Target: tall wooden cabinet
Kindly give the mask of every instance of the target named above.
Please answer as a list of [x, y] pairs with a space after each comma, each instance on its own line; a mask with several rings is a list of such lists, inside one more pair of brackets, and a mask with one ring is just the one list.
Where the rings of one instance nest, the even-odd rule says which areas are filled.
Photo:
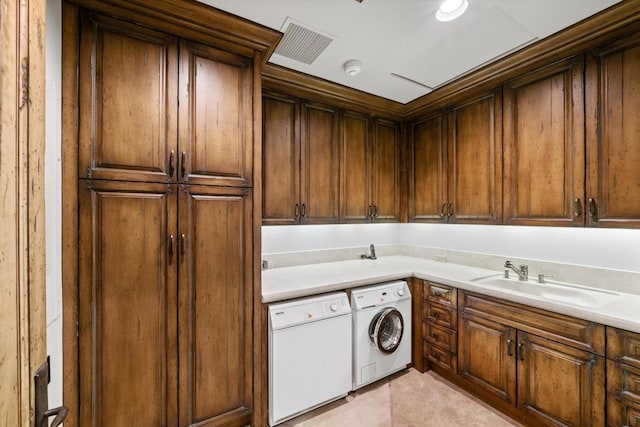
[[450, 107], [446, 114], [438, 112], [412, 125], [411, 138], [412, 163], [410, 169], [409, 184], [410, 188], [409, 221], [498, 224], [502, 221], [502, 98], [499, 90]]
[[79, 11], [78, 18], [78, 217], [78, 360], [79, 398], [78, 425], [251, 425], [254, 414], [254, 368], [262, 363], [254, 351], [254, 239], [253, 206], [254, 101], [257, 91], [253, 59], [92, 12]]
[[324, 105], [276, 94], [264, 94], [263, 99], [263, 224], [295, 224], [334, 223], [338, 222], [338, 114], [337, 109]]

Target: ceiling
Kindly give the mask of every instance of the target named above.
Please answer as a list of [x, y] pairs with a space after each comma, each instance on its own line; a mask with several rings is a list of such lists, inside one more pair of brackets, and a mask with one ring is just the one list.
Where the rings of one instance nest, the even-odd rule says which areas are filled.
[[[615, 4], [621, 0], [469, 0], [469, 8], [463, 16], [451, 22], [439, 22], [434, 17], [441, 0], [290, 0], [199, 0], [204, 3], [285, 33], [291, 22], [332, 39], [324, 51], [309, 65], [277, 54], [272, 55], [269, 62], [404, 104], [422, 96], [456, 78], [478, 67], [552, 34]], [[363, 66], [362, 72], [355, 76], [347, 76], [342, 66], [351, 59], [359, 59]]]

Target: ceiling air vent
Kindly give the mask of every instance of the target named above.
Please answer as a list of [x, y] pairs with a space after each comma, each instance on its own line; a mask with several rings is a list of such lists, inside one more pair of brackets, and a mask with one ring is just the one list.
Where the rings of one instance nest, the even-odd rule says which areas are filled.
[[323, 34], [300, 23], [292, 21], [289, 17], [282, 27], [285, 28], [284, 35], [274, 52], [274, 53], [287, 58], [307, 64], [313, 63], [323, 51], [327, 48], [334, 38], [327, 34]]

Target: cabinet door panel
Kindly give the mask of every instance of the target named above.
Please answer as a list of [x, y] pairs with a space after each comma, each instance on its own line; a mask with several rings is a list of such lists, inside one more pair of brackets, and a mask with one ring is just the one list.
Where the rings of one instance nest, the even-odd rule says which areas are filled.
[[587, 141], [589, 152], [589, 185], [587, 197], [595, 199], [597, 213], [588, 219], [591, 226], [621, 227], [640, 227], [640, 151], [637, 146], [640, 135], [640, 123], [637, 113], [640, 109], [640, 90], [638, 90], [638, 75], [640, 75], [640, 34], [608, 47], [596, 58], [591, 58], [587, 76], [587, 106], [589, 114]]
[[398, 137], [398, 128], [395, 123], [378, 120], [374, 120], [374, 134], [373, 145], [371, 149], [372, 154], [371, 173], [373, 184], [372, 202], [374, 206], [373, 216], [375, 222], [399, 222], [399, 160]]
[[205, 46], [193, 43], [182, 42], [180, 56], [180, 175], [182, 180], [191, 184], [207, 184], [233, 186], [251, 186], [252, 157], [253, 153], [252, 110], [252, 69], [250, 60]]
[[168, 185], [95, 182], [81, 181], [79, 185], [79, 285], [79, 341], [80, 425], [98, 425], [107, 426], [136, 425], [163, 426], [176, 424], [176, 374], [177, 370], [176, 349], [176, 280], [175, 257], [171, 257], [170, 235], [175, 233], [175, 196]]
[[518, 377], [518, 406], [523, 409], [526, 417], [540, 424], [551, 425], [584, 426], [604, 426], [604, 371], [604, 358], [530, 334], [518, 332], [518, 342], [522, 347], [519, 354]]
[[175, 88], [178, 74], [176, 41], [167, 35], [102, 17], [94, 17], [87, 14], [82, 22], [79, 70], [79, 176], [90, 178], [166, 182], [171, 179], [170, 156], [176, 149], [176, 136], [177, 104]]
[[298, 139], [298, 102], [294, 99], [276, 96], [263, 96], [263, 162], [262, 168], [263, 180], [263, 199], [262, 218], [263, 224], [282, 224], [286, 225], [295, 224], [298, 220], [296, 213], [295, 205], [299, 204], [300, 190], [300, 155]]
[[195, 186], [182, 186], [180, 190], [180, 220], [179, 224], [180, 242], [179, 336], [180, 380], [180, 426], [226, 419], [246, 422], [251, 406], [253, 353], [252, 348], [252, 240], [250, 189]]
[[511, 82], [505, 88], [505, 129], [504, 160], [505, 164], [504, 197], [504, 215], [507, 223], [526, 225], [582, 225], [584, 221], [584, 133], [583, 62], [572, 60], [558, 64]]
[[302, 118], [301, 125], [302, 129], [301, 150], [301, 222], [309, 224], [320, 223], [338, 223], [338, 167], [339, 163], [338, 142], [338, 117], [337, 110], [325, 106], [303, 103], [301, 112]]
[[411, 160], [409, 184], [409, 222], [446, 222], [447, 218], [444, 213], [444, 206], [447, 201], [446, 188], [446, 116], [441, 113], [412, 125], [411, 138]]
[[363, 222], [368, 222], [370, 213], [370, 190], [371, 186], [369, 164], [368, 160], [369, 122], [368, 118], [350, 113], [345, 113], [342, 118], [342, 129], [340, 168], [341, 183], [340, 204], [340, 221], [344, 223]]
[[508, 402], [515, 404], [516, 390], [516, 363], [515, 330], [499, 323], [465, 314], [460, 319], [458, 334], [458, 373], [464, 378], [482, 388], [488, 393], [495, 395]]
[[463, 223], [462, 222], [494, 224], [500, 223], [502, 215], [502, 110], [500, 93], [496, 92], [464, 105], [453, 107], [449, 113], [448, 164], [449, 201], [452, 205], [450, 222]]

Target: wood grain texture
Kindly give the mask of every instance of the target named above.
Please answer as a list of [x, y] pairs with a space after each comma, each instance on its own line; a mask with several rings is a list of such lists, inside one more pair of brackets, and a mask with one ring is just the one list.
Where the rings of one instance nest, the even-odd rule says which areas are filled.
[[78, 271], [78, 244], [79, 240], [78, 219], [78, 169], [79, 159], [78, 137], [79, 133], [78, 74], [79, 40], [77, 36], [79, 25], [79, 11], [77, 6], [63, 2], [62, 65], [62, 151], [61, 155], [62, 169], [62, 252], [61, 256], [62, 266], [63, 329], [63, 400], [69, 411], [64, 424], [69, 427], [79, 426], [79, 382], [78, 373], [79, 359], [77, 326], [69, 326], [79, 324], [78, 311], [79, 302], [78, 295], [79, 284]]
[[0, 292], [3, 297], [0, 306], [0, 423], [8, 425], [33, 425], [34, 394], [33, 377], [38, 366], [46, 360], [45, 263], [44, 168], [45, 134], [45, 26], [46, 6], [44, 2], [30, 1], [17, 2], [0, 0], [0, 52], [0, 91], [2, 98], [0, 105], [0, 187], [3, 195], [0, 208]]
[[432, 115], [418, 120], [410, 124], [411, 129], [410, 138], [410, 165], [408, 173], [409, 186], [408, 190], [409, 222], [446, 222], [447, 217], [444, 211], [447, 200], [447, 133], [446, 114], [439, 111]]
[[299, 104], [295, 98], [265, 93], [263, 100], [262, 118], [263, 122], [262, 154], [262, 224], [277, 224], [290, 225], [298, 222], [295, 206], [300, 203], [300, 154], [299, 131]]
[[253, 138], [253, 112], [252, 107], [253, 87], [253, 71], [250, 58], [246, 58], [197, 43], [182, 41], [180, 45], [180, 72], [179, 95], [180, 110], [179, 127], [179, 146], [176, 152], [179, 156], [179, 180], [190, 184], [236, 186], [252, 186]]
[[370, 221], [371, 209], [371, 173], [370, 150], [372, 145], [370, 139], [368, 116], [350, 112], [344, 112], [341, 116], [340, 163], [340, 223], [364, 223]]
[[178, 291], [179, 307], [178, 335], [180, 368], [179, 425], [214, 422], [221, 417], [244, 418], [252, 409], [253, 363], [253, 336], [252, 247], [250, 243], [253, 234], [251, 210], [251, 189], [199, 186], [181, 186], [179, 193], [180, 215], [178, 230], [180, 241], [179, 280], [181, 285]]
[[578, 57], [539, 70], [508, 83], [504, 90], [504, 221], [509, 224], [530, 225], [583, 225], [585, 216], [585, 199], [584, 108], [583, 61]]
[[373, 222], [398, 222], [400, 218], [400, 196], [399, 179], [400, 169], [399, 160], [400, 152], [399, 127], [395, 122], [379, 119], [374, 119], [372, 125], [373, 142], [371, 148], [371, 170], [372, 191], [371, 200], [373, 207]]
[[518, 346], [522, 345], [518, 359], [518, 405], [523, 412], [528, 422], [540, 425], [593, 426], [604, 426], [605, 412], [604, 385], [605, 379], [605, 365], [603, 357], [530, 334], [518, 332]]
[[177, 137], [176, 133], [177, 113], [176, 84], [178, 76], [176, 40], [165, 34], [88, 13], [83, 13], [80, 34], [81, 46], [79, 64], [80, 99], [79, 158], [80, 177], [88, 178], [167, 182], [176, 177], [170, 173], [169, 162], [170, 153], [177, 154]]
[[458, 334], [459, 376], [481, 388], [483, 392], [515, 405], [516, 401], [516, 329], [485, 318], [460, 312], [460, 326]]
[[464, 104], [452, 106], [449, 111], [448, 124], [449, 128], [448, 147], [448, 184], [449, 222], [462, 223], [466, 222], [490, 224], [500, 224], [502, 219], [502, 94], [498, 90], [475, 99], [469, 100]]
[[588, 217], [588, 225], [598, 227], [640, 227], [640, 172], [637, 166], [640, 161], [640, 154], [636, 148], [635, 142], [640, 136], [640, 127], [636, 113], [640, 108], [640, 92], [638, 86], [637, 77], [640, 73], [640, 32], [632, 36], [602, 47], [589, 59], [587, 73], [587, 112], [589, 119], [587, 123], [588, 176], [587, 199], [594, 199], [596, 205], [593, 214]]
[[305, 224], [332, 223], [338, 223], [339, 200], [338, 175], [339, 162], [338, 127], [338, 111], [335, 107], [304, 101], [301, 106], [301, 137], [300, 141], [301, 147], [301, 186], [300, 203], [301, 207], [300, 222]]
[[79, 424], [122, 425], [134, 420], [144, 425], [163, 425], [177, 423], [177, 357], [177, 306], [175, 296], [177, 291], [176, 270], [177, 255], [169, 237], [176, 235], [176, 189], [164, 184], [132, 183], [100, 181], [79, 181], [80, 254], [79, 267], [79, 339], [80, 415]]

